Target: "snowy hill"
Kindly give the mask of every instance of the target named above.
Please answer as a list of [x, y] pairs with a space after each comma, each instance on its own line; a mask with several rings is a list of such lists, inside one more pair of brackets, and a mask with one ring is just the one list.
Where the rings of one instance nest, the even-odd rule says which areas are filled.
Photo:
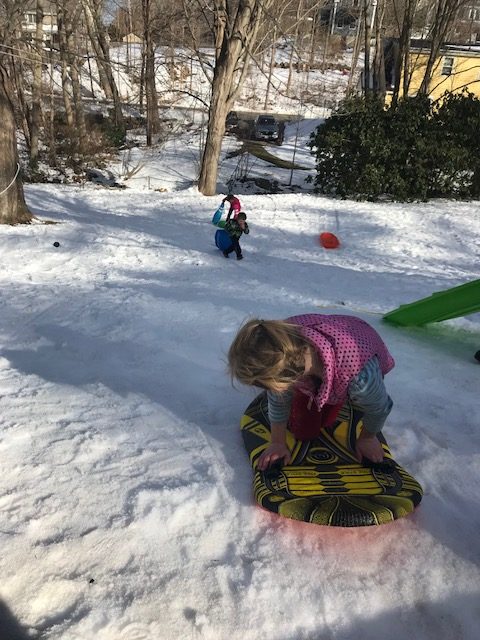
[[[214, 246], [211, 217], [222, 196], [203, 198], [194, 188], [166, 193], [144, 190], [140, 182], [136, 190], [31, 185], [26, 190], [28, 202], [40, 220], [59, 223], [1, 228], [1, 439], [2, 573], [0, 637], [8, 637], [7, 622], [19, 638], [50, 640], [248, 640], [260, 637], [272, 640], [405, 640], [476, 640], [478, 633], [480, 440], [477, 411], [480, 368], [472, 356], [480, 347], [480, 314], [418, 329], [399, 329], [382, 323], [381, 314], [401, 304], [477, 278], [480, 231], [478, 203], [374, 204], [332, 200], [307, 194], [240, 195], [252, 231], [243, 241], [244, 261], [226, 260]], [[239, 420], [254, 391], [233, 388], [225, 372], [225, 354], [240, 322], [249, 315], [275, 318], [309, 311], [354, 313], [369, 321], [381, 333], [398, 363], [386, 381], [395, 405], [385, 433], [396, 459], [420, 480], [426, 493], [414, 515], [381, 528], [335, 529], [283, 520], [252, 504], [251, 472], [239, 433]], [[326, 251], [317, 244], [319, 231], [335, 231], [343, 243], [338, 251]]]

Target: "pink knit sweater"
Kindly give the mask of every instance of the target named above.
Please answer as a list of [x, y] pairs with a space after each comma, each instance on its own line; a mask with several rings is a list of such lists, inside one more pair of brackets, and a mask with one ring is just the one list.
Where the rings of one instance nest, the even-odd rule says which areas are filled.
[[322, 383], [314, 399], [319, 410], [326, 404], [334, 405], [345, 401], [349, 383], [372, 357], [377, 356], [383, 375], [389, 372], [394, 366], [394, 361], [378, 333], [367, 323], [359, 318], [343, 315], [306, 314], [287, 318], [286, 321], [299, 326], [305, 338], [313, 344], [324, 368]]

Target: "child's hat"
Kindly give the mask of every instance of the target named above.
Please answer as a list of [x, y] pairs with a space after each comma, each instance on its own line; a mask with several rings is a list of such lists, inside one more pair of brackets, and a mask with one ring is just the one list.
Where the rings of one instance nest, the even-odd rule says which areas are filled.
[[246, 214], [243, 212], [239, 212], [237, 216], [237, 219], [246, 220], [247, 218]]

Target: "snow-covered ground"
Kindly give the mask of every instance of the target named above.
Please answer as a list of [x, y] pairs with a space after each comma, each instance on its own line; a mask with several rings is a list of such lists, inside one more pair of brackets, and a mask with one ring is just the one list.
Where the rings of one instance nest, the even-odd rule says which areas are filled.
[[[304, 62], [297, 68], [298, 54], [302, 55], [304, 60], [310, 58], [310, 52], [294, 49], [290, 71], [291, 47], [279, 41], [275, 53], [275, 64], [271, 75], [269, 69], [270, 53], [261, 60], [251, 60], [246, 78], [236, 102], [235, 108], [291, 114], [297, 114], [312, 117], [332, 108], [345, 97], [352, 61], [352, 49], [337, 52], [330, 47], [327, 59], [324, 64], [322, 48], [318, 48], [311, 67], [308, 71]], [[178, 48], [173, 51], [170, 47], [158, 46], [155, 52], [156, 86], [160, 103], [165, 109], [173, 104], [184, 107], [202, 109], [209, 101], [210, 85], [205, 73], [211, 72], [214, 62], [214, 51], [205, 47], [201, 52], [206, 63], [201, 66], [196, 56], [191, 50]], [[137, 112], [140, 93], [139, 84], [142, 61], [142, 45], [136, 44], [111, 43], [110, 56], [114, 79], [127, 114], [129, 104], [133, 114]], [[91, 108], [99, 101], [99, 108], [105, 109], [103, 102], [105, 97], [100, 85], [98, 71], [94, 57], [89, 58], [80, 59], [79, 74], [85, 98], [92, 101]], [[60, 96], [62, 83], [60, 65], [45, 68], [45, 81], [49, 83], [52, 75], [54, 89]], [[359, 59], [352, 81], [352, 86], [356, 87], [364, 63]]]
[[[479, 625], [480, 435], [478, 417], [480, 366], [472, 357], [480, 347], [480, 314], [411, 330], [383, 324], [381, 314], [397, 306], [479, 277], [480, 226], [479, 203], [372, 204], [321, 198], [308, 193], [240, 194], [252, 233], [242, 241], [245, 260], [225, 260], [214, 245], [211, 217], [222, 196], [204, 197], [188, 185], [196, 174], [191, 138], [185, 140], [131, 160], [144, 163], [143, 174], [127, 182], [127, 190], [31, 184], [26, 189], [27, 201], [40, 220], [59, 223], [0, 228], [0, 399], [1, 575], [0, 638], [59, 640], [371, 640], [477, 640]], [[351, 530], [315, 526], [281, 519], [256, 507], [252, 500], [252, 474], [239, 432], [239, 419], [255, 391], [232, 388], [225, 368], [225, 354], [239, 324], [251, 314], [272, 319], [309, 311], [358, 314], [380, 331], [398, 363], [386, 381], [395, 404], [385, 432], [395, 458], [422, 483], [426, 494], [415, 514], [389, 525]], [[340, 236], [342, 248], [330, 252], [317, 245], [318, 233], [328, 230]], [[236, 159], [221, 161], [220, 184], [228, 182]], [[288, 184], [289, 172], [264, 165], [260, 170]], [[290, 125], [283, 153], [291, 146], [296, 126]], [[293, 172], [293, 184], [302, 184], [305, 172]], [[301, 149], [297, 162], [312, 162]], [[147, 190], [149, 175], [159, 180]]]
[[[252, 59], [237, 103], [247, 108], [280, 111], [287, 113], [298, 113], [300, 96], [303, 109], [308, 111], [326, 105], [330, 107], [345, 96], [352, 60], [352, 49], [336, 52], [330, 47], [327, 60], [323, 62], [323, 50], [319, 47], [312, 62], [313, 68], [307, 71], [305, 62], [310, 56], [310, 52], [300, 51], [295, 47], [293, 53], [289, 43], [279, 41], [275, 50], [275, 65], [270, 76], [269, 70], [270, 52], [260, 60]], [[203, 69], [192, 50], [175, 48], [173, 60], [171, 48], [159, 46], [156, 50], [156, 84], [160, 100], [166, 104], [192, 104], [192, 95], [208, 102], [209, 84], [204, 71], [214, 67], [214, 50], [206, 48], [201, 50], [204, 60]], [[138, 80], [141, 71], [142, 45], [113, 43], [110, 48], [110, 57], [116, 82], [122, 99], [137, 101], [139, 95]], [[85, 88], [98, 97], [100, 86], [92, 84], [86, 68], [83, 83]], [[363, 64], [360, 60], [351, 86], [356, 86]], [[94, 77], [99, 76], [93, 60], [88, 70], [93, 70]], [[303, 56], [303, 61], [298, 60], [299, 53]], [[278, 94], [282, 94], [282, 100], [278, 101]], [[290, 71], [290, 57], [293, 65]]]

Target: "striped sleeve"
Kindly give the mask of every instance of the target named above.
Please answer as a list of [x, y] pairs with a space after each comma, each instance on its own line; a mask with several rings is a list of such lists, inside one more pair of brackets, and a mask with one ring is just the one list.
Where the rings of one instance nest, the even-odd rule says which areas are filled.
[[279, 423], [282, 422], [287, 422], [289, 417], [292, 399], [294, 391], [288, 390], [282, 393], [278, 393], [271, 391], [267, 391], [268, 407], [268, 411], [270, 423], [275, 422]]
[[363, 422], [365, 429], [371, 433], [377, 433], [381, 431], [383, 427], [387, 417], [392, 409], [393, 403], [385, 388], [383, 377], [377, 356], [368, 361], [358, 375], [353, 378], [348, 387], [348, 394], [353, 406], [363, 412]]

